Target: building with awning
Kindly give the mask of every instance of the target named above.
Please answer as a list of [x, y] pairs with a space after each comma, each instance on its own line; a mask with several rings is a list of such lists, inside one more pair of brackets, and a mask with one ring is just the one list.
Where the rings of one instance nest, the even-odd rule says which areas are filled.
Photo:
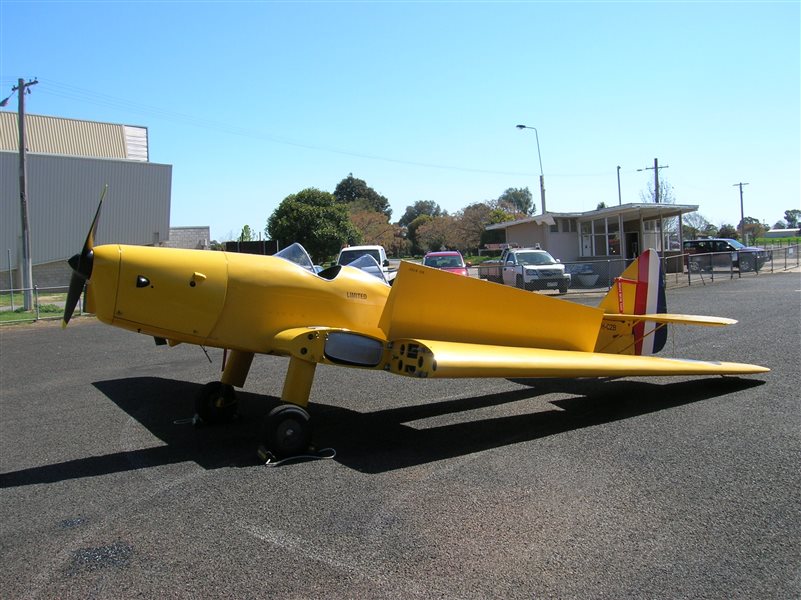
[[680, 253], [681, 246], [682, 216], [697, 211], [698, 205], [687, 205], [655, 203], [633, 203], [597, 209], [593, 211], [557, 213], [551, 212], [487, 226], [487, 231], [504, 231], [506, 244], [524, 247], [539, 246], [564, 262], [569, 262], [606, 259], [634, 259], [645, 249], [654, 247], [663, 257]]

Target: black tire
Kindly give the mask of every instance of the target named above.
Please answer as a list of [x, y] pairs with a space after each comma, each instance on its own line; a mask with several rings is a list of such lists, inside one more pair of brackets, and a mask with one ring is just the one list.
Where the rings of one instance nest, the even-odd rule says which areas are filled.
[[559, 293], [560, 295], [564, 295], [566, 294], [568, 290], [568, 285], [565, 283], [563, 283], [559, 285]]
[[739, 268], [741, 272], [749, 272], [754, 270], [753, 265], [753, 258], [749, 256], [740, 256], [739, 261]]
[[516, 275], [516, 288], [519, 289], [526, 289], [521, 275]]
[[308, 450], [311, 438], [310, 416], [304, 409], [299, 406], [291, 404], [283, 404], [274, 408], [266, 417], [263, 424], [261, 438], [267, 449], [280, 459], [300, 454]]
[[195, 408], [197, 416], [206, 424], [214, 424], [231, 422], [237, 414], [238, 403], [233, 386], [216, 381], [207, 384], [202, 387], [195, 399]]

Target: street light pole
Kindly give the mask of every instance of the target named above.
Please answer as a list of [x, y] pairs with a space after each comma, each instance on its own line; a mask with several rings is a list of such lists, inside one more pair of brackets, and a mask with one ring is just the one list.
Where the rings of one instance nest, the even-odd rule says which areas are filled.
[[733, 184], [733, 187], [739, 187], [740, 195], [741, 220], [740, 224], [742, 243], [746, 244], [745, 233], [744, 213], [743, 198], [743, 185], [748, 185], [750, 184], [741, 182], [737, 184]]
[[619, 201], [619, 205], [622, 205], [621, 187], [620, 182], [620, 171], [621, 167], [617, 165], [617, 181], [618, 191]]
[[540, 189], [541, 195], [542, 213], [544, 214], [546, 211], [545, 188], [544, 185], [544, 175], [541, 158], [540, 148], [537, 128], [528, 126], [521, 124], [516, 125], [516, 127], [521, 130], [526, 129], [531, 129], [535, 131], [536, 143], [537, 143], [538, 157], [541, 174], [540, 175]]

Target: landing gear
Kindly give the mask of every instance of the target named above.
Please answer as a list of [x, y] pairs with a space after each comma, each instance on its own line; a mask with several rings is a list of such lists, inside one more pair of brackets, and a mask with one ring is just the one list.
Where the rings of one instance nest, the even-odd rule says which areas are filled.
[[236, 415], [238, 403], [233, 386], [216, 381], [207, 384], [202, 387], [195, 399], [195, 406], [196, 414], [203, 423], [211, 424], [226, 423], [232, 421]]
[[304, 409], [299, 406], [291, 404], [281, 404], [270, 411], [263, 423], [261, 440], [265, 448], [278, 458], [283, 458], [297, 455], [303, 453], [308, 449], [311, 437], [310, 416]]

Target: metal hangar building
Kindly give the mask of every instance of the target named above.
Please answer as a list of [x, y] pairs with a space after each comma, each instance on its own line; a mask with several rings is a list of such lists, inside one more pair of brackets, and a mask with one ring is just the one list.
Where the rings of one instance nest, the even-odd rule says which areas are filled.
[[[95, 243], [122, 243], [140, 245], [168, 245], [173, 166], [149, 162], [148, 131], [146, 127], [96, 122], [26, 114], [26, 183], [33, 284], [39, 288], [67, 286], [71, 271], [65, 260], [80, 250], [85, 240], [104, 187], [108, 187]], [[21, 288], [22, 236], [18, 113], [0, 110], [0, 192], [2, 199], [0, 210], [0, 262], [0, 288]]]

